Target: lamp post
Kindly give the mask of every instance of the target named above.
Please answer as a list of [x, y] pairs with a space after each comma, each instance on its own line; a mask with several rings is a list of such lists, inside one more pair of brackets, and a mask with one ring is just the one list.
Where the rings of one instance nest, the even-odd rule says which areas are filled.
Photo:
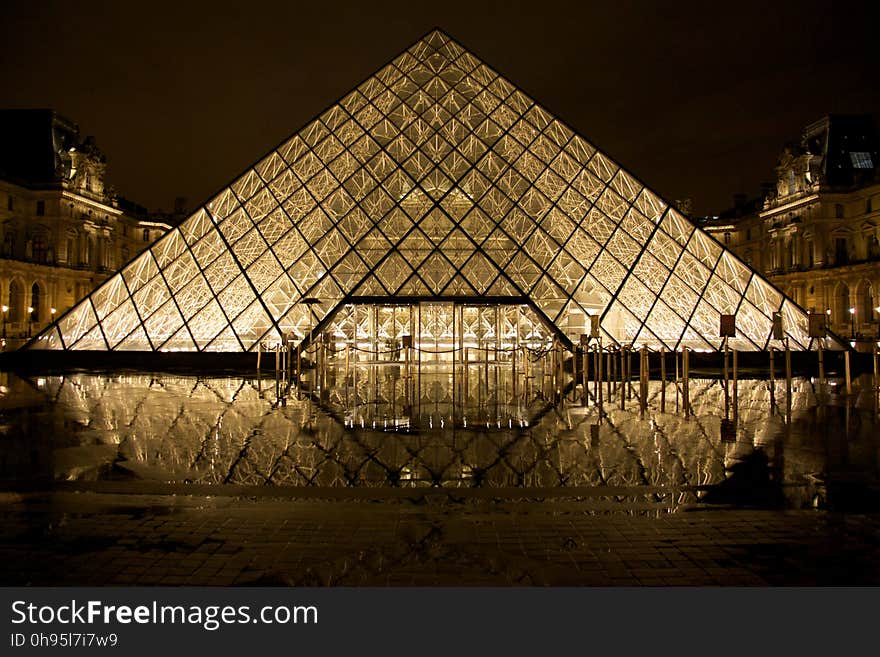
[[849, 312], [851, 316], [851, 339], [854, 339], [854, 324], [855, 308], [850, 306], [849, 311]]
[[27, 337], [30, 338], [32, 333], [32, 329], [33, 315], [34, 310], [33, 306], [29, 306], [27, 310], [28, 310], [28, 321], [27, 319], [28, 330]]
[[7, 335], [7, 317], [9, 308], [10, 307], [6, 305], [2, 305], [2, 311], [3, 315], [2, 324], [2, 338], [5, 339]]

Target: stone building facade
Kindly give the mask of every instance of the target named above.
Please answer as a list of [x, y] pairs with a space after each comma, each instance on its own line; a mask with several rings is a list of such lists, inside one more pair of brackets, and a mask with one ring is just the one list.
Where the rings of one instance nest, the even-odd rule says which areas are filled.
[[809, 312], [826, 312], [829, 327], [840, 336], [864, 343], [877, 339], [880, 326], [880, 168], [878, 164], [878, 140], [869, 116], [825, 116], [805, 128], [799, 142], [785, 147], [776, 165], [776, 185], [767, 187], [761, 198], [750, 203], [741, 198], [734, 208], [708, 221], [706, 228]]
[[0, 306], [4, 343], [11, 347], [19, 346], [83, 297], [110, 274], [171, 228], [167, 221], [157, 221], [145, 214], [124, 210], [106, 180], [106, 159], [91, 137], [81, 139], [76, 124], [50, 110], [0, 110], [0, 280]]

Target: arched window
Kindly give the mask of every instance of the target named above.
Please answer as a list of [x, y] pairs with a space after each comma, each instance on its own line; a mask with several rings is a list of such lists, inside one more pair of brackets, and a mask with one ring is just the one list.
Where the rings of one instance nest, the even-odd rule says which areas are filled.
[[45, 264], [47, 261], [47, 244], [44, 236], [40, 235], [36, 235], [33, 239], [32, 252], [33, 261], [38, 263]]
[[838, 286], [835, 298], [835, 323], [841, 327], [850, 325], [851, 320], [849, 310], [852, 306], [850, 300], [850, 292], [847, 285], [842, 283]]
[[856, 308], [856, 323], [859, 325], [875, 320], [877, 314], [874, 309], [875, 305], [873, 291], [871, 283], [866, 280], [862, 280], [858, 287], [858, 294]]
[[30, 315], [30, 321], [35, 322], [40, 322], [40, 313], [41, 291], [38, 283], [34, 283], [32, 286], [31, 295], [31, 301], [30, 305], [32, 309]]
[[18, 281], [12, 280], [9, 286], [9, 320], [12, 322], [18, 322], [22, 320], [23, 316], [24, 306], [23, 289], [21, 284]]

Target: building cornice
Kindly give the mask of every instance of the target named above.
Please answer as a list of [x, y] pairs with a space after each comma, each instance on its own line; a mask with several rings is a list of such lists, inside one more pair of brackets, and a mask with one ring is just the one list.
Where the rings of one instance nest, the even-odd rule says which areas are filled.
[[758, 216], [764, 219], [779, 213], [793, 210], [819, 200], [819, 194], [814, 193], [812, 194], [778, 206], [768, 210], [761, 211]]
[[121, 216], [122, 212], [121, 210], [88, 198], [65, 190], [61, 192], [61, 197], [66, 200], [73, 201], [89, 206], [107, 214], [111, 214], [115, 217]]

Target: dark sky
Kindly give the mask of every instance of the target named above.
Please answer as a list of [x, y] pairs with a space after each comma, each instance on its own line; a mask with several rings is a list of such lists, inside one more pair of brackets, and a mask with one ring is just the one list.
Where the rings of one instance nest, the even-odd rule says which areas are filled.
[[271, 148], [437, 25], [667, 199], [691, 197], [699, 214], [728, 208], [736, 191], [757, 195], [762, 181], [772, 180], [776, 158], [786, 140], [797, 139], [803, 126], [827, 113], [880, 112], [880, 72], [873, 2], [693, 2], [680, 0], [661, 2], [454, 2], [224, 2], [42, 2], [35, 0], [6, 3], [0, 36], [1, 104], [7, 107], [51, 107], [78, 123], [84, 135], [93, 134], [108, 157], [110, 181], [120, 194], [151, 208], [171, 208], [175, 196], [186, 196], [190, 208], [202, 203]]

